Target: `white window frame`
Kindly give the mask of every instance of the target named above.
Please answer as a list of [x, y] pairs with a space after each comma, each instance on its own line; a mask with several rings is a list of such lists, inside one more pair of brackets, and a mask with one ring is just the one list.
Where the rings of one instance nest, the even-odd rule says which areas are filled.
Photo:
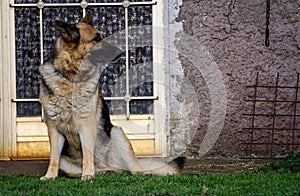
[[1, 21], [0, 32], [1, 43], [0, 62], [1, 62], [0, 67], [1, 78], [0, 85], [0, 96], [1, 94], [0, 111], [0, 158], [5, 160], [12, 156], [17, 156], [16, 142], [16, 132], [15, 119], [15, 104], [11, 103], [11, 98], [15, 92], [13, 87], [14, 77], [14, 69], [11, 65], [15, 64], [14, 56], [11, 51], [14, 51], [14, 44], [12, 44], [14, 39], [14, 29], [10, 28], [14, 23], [13, 18], [13, 13], [12, 9], [9, 9], [9, 0], [0, 0]]
[[[27, 139], [17, 134], [17, 123], [30, 122], [42, 122], [42, 117], [28, 117], [16, 118], [16, 106], [18, 101], [38, 101], [38, 99], [16, 99], [16, 82], [15, 41], [15, 34], [14, 7], [25, 5], [23, 4], [14, 4], [14, 0], [1, 0], [0, 4], [1, 12], [1, 28], [0, 32], [2, 43], [0, 51], [1, 62], [0, 71], [1, 78], [0, 81], [0, 130], [0, 157], [17, 157], [17, 145], [18, 139], [25, 140]], [[112, 122], [131, 120], [145, 120], [155, 118], [154, 127], [155, 154], [153, 156], [165, 157], [169, 154], [168, 149], [168, 145], [166, 137], [166, 107], [165, 84], [164, 50], [163, 32], [163, 1], [157, 0], [159, 1], [154, 0], [150, 2], [134, 2], [124, 1], [121, 3], [106, 3], [104, 4], [117, 5], [123, 4], [121, 5], [125, 7], [125, 15], [128, 10], [127, 7], [137, 5], [153, 5], [152, 8], [154, 14], [152, 14], [152, 26], [158, 31], [153, 31], [153, 79], [154, 97], [144, 97], [153, 99], [154, 103], [154, 115], [128, 115], [112, 115]], [[128, 139], [134, 139], [147, 138], [148, 136], [142, 134], [138, 135], [134, 134], [128, 134]], [[80, 3], [64, 4], [64, 6], [72, 5], [81, 6], [83, 9], [83, 15], [85, 15], [85, 0]], [[46, 6], [61, 6], [58, 4], [42, 4], [40, 1], [38, 4], [39, 8]], [[42, 141], [48, 140], [47, 133], [44, 132], [39, 139]], [[40, 58], [43, 63], [43, 50], [41, 50]], [[42, 17], [40, 17], [40, 27], [42, 31]], [[26, 6], [37, 6], [37, 4], [26, 4]], [[105, 3], [88, 3], [100, 5]], [[40, 9], [40, 15], [42, 15], [42, 9]], [[41, 40], [43, 40], [43, 34], [41, 34]], [[43, 48], [43, 43], [41, 43], [41, 48]], [[128, 103], [126, 107], [130, 107]], [[130, 80], [127, 77], [127, 82]], [[109, 100], [112, 98], [105, 98]]]

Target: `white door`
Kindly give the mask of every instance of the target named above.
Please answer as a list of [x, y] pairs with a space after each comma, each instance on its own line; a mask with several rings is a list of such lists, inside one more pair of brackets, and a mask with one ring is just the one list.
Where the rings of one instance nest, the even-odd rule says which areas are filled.
[[11, 80], [12, 91], [10, 95], [12, 114], [11, 137], [15, 137], [11, 145], [14, 150], [10, 157], [17, 158], [47, 158], [49, 153], [49, 144], [46, 127], [42, 120], [42, 113], [41, 106], [38, 101], [39, 87], [39, 80], [38, 65], [50, 58], [55, 36], [57, 36], [53, 24], [54, 20], [63, 20], [67, 22], [78, 22], [88, 9], [94, 16], [94, 25], [103, 32], [105, 36], [112, 44], [120, 46], [126, 51], [126, 55], [116, 62], [103, 68], [100, 81], [102, 85], [101, 90], [110, 108], [113, 124], [122, 126], [131, 142], [137, 155], [144, 156], [166, 156], [165, 119], [166, 119], [165, 110], [163, 52], [161, 44], [162, 34], [157, 32], [152, 27], [162, 23], [162, 8], [157, 1], [137, 1], [133, 2], [112, 0], [105, 3], [96, 3], [100, 1], [63, 0], [59, 1], [47, 0], [42, 1], [32, 0], [11, 0], [9, 5], [10, 15], [6, 17], [10, 22], [14, 34], [10, 39], [12, 46], [11, 50], [12, 64], [10, 70], [12, 74]]

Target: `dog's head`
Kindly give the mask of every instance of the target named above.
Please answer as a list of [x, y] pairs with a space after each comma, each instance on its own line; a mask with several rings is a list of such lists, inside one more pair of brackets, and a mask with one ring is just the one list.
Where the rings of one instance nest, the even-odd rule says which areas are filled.
[[89, 11], [82, 21], [76, 24], [72, 24], [60, 21], [55, 21], [55, 26], [56, 30], [60, 33], [60, 40], [59, 49], [61, 52], [61, 48], [70, 54], [72, 61], [81, 61], [85, 57], [86, 57], [89, 52], [93, 52], [92, 54], [93, 58], [97, 63], [102, 61], [105, 63], [114, 59], [122, 54], [124, 52], [120, 48], [113, 46], [106, 42], [104, 40], [103, 34], [97, 29], [92, 25], [92, 17]]

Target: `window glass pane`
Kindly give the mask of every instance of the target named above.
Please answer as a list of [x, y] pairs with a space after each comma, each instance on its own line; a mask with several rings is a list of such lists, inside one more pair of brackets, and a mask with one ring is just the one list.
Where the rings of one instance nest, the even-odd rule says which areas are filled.
[[110, 114], [125, 114], [126, 112], [126, 102], [122, 100], [120, 100], [114, 101], [116, 100], [111, 101], [106, 100], [106, 102], [109, 108], [110, 112]]
[[[124, 49], [125, 47], [125, 14], [124, 7], [91, 7], [87, 9], [93, 14], [93, 25], [102, 32], [105, 38], [109, 43], [113, 45], [118, 46]], [[126, 95], [126, 65], [125, 67], [126, 62], [125, 55], [124, 55], [116, 62], [108, 64], [102, 68], [101, 73], [100, 82], [100, 86], [99, 86], [104, 97], [118, 97]], [[117, 111], [123, 111], [118, 109]]]
[[[38, 98], [39, 94], [39, 73], [38, 68], [40, 64], [40, 42], [39, 19], [39, 10], [36, 8], [15, 8], [15, 38], [16, 60], [16, 94], [17, 98]], [[37, 116], [41, 115], [41, 108], [39, 102], [29, 102], [27, 103], [17, 103], [17, 116]]]
[[41, 116], [41, 106], [39, 102], [18, 102], [17, 105], [17, 117], [32, 116]]
[[125, 44], [125, 37], [119, 36], [116, 33], [120, 31], [125, 29], [125, 14], [124, 7], [120, 6], [113, 7], [109, 7], [105, 6], [106, 7], [88, 7], [88, 9], [87, 10], [91, 12], [93, 16], [93, 25], [103, 33], [104, 37], [109, 37], [109, 36], [114, 34], [113, 40], [111, 41], [117, 41], [114, 43], [121, 43]]
[[153, 71], [152, 52], [152, 48], [151, 46], [148, 46], [144, 47], [137, 47], [134, 52], [130, 51], [130, 73], [129, 71], [130, 77], [130, 92], [132, 96], [153, 96]]
[[122, 97], [126, 95], [126, 76], [125, 71], [126, 73], [125, 62], [125, 58], [123, 57], [116, 62], [117, 63], [112, 63], [105, 66], [103, 70], [101, 71], [100, 82], [100, 88], [102, 93], [104, 97]]
[[40, 64], [40, 44], [39, 22], [38, 9], [28, 8], [15, 8], [15, 33], [16, 55], [16, 78], [17, 94], [17, 98], [37, 98], [39, 93], [39, 75], [38, 68]]
[[153, 114], [153, 100], [132, 100], [130, 103], [130, 114]]
[[129, 9], [128, 14], [129, 12], [129, 26], [147, 25], [152, 25], [152, 6], [131, 6], [127, 9]]
[[[129, 8], [129, 26], [131, 27], [129, 33], [129, 47], [130, 51], [129, 55], [130, 61], [130, 90], [131, 96], [153, 96], [153, 63], [152, 22], [152, 6], [133, 6]], [[132, 100], [130, 103], [130, 114], [153, 114], [153, 100]]]

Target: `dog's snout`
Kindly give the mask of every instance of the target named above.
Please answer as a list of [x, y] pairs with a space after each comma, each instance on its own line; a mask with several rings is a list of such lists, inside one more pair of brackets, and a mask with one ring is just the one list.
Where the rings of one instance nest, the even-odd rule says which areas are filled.
[[108, 63], [114, 61], [115, 61], [121, 57], [125, 52], [123, 50], [116, 46], [114, 46], [103, 40], [100, 42], [91, 50], [89, 55], [88, 56], [88, 57], [91, 62], [98, 63]]

